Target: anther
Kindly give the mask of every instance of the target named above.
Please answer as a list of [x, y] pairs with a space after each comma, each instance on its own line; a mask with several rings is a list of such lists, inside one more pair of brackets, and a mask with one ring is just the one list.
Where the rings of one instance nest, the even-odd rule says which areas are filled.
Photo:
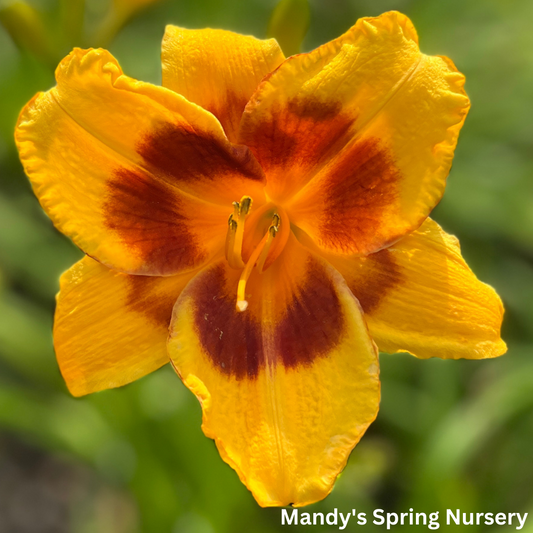
[[[240, 206], [240, 211], [243, 215], [247, 215], [249, 212], [251, 208], [252, 202], [252, 198], [245, 196], [241, 199]], [[238, 202], [235, 203], [239, 204]]]
[[239, 217], [240, 209], [240, 203], [236, 201], [232, 203], [232, 204], [234, 208], [233, 214], [229, 216], [232, 217], [237, 221]]

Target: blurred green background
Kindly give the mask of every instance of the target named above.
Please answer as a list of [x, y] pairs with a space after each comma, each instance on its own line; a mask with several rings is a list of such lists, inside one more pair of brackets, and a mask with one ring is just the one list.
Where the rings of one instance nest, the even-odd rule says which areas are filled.
[[[160, 42], [167, 22], [193, 28], [212, 26], [265, 37], [277, 0], [173, 0], [150, 2], [87, 0], [41, 0], [29, 3], [0, 2], [0, 177], [0, 533], [221, 533], [282, 531], [280, 509], [260, 509], [236, 475], [220, 458], [212, 441], [202, 435], [200, 405], [167, 367], [129, 386], [79, 399], [70, 397], [59, 374], [52, 347], [51, 330], [58, 276], [82, 255], [78, 250], [55, 230], [39, 206], [22, 171], [13, 142], [13, 129], [19, 110], [34, 93], [54, 86], [53, 68], [72, 46], [107, 45], [129, 76], [160, 84]], [[432, 215], [447, 231], [459, 237], [465, 259], [481, 279], [497, 288], [506, 307], [503, 335], [510, 348], [506, 356], [490, 361], [422, 361], [406, 355], [381, 355], [383, 399], [379, 416], [353, 453], [331, 496], [305, 510], [312, 512], [356, 509], [369, 515], [378, 507], [390, 512], [439, 512], [459, 508], [466, 512], [533, 512], [533, 235], [533, 2], [524, 0], [310, 0], [310, 26], [301, 48], [306, 51], [341, 34], [358, 18], [396, 9], [411, 17], [419, 33], [423, 52], [450, 56], [466, 76], [472, 108], [460, 138], [445, 198]], [[306, 1], [296, 1], [295, 12], [279, 10], [269, 26], [291, 52], [305, 31]], [[516, 531], [515, 526], [475, 526], [449, 527], [458, 531]], [[353, 525], [346, 530], [377, 531], [385, 527]], [[292, 527], [291, 531], [332, 530], [337, 528]], [[522, 531], [533, 532], [533, 515]]]

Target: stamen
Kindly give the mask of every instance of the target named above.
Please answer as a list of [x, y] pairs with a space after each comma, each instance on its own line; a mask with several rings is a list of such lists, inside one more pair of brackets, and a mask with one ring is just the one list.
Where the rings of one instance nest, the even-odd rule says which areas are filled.
[[261, 274], [272, 242], [279, 228], [280, 222], [280, 218], [276, 213], [273, 217], [273, 221], [267, 232], [252, 253], [244, 269], [241, 274], [238, 284], [237, 291], [237, 298], [236, 307], [237, 311], [242, 312], [246, 310], [248, 306], [245, 294], [246, 285], [254, 267], [257, 263], [257, 269]]
[[227, 259], [229, 263], [232, 268], [241, 268], [245, 265], [240, 257], [236, 257], [233, 253], [235, 241], [237, 230], [237, 223], [234, 219], [233, 213], [229, 218], [228, 223], [228, 231], [226, 237], [225, 250], [225, 254]]
[[245, 219], [251, 208], [252, 202], [251, 197], [243, 196], [240, 202], [233, 202], [234, 210], [233, 214], [229, 216], [228, 224], [229, 228], [226, 238], [225, 251], [226, 257], [230, 266], [237, 269], [245, 266], [242, 260], [242, 247], [244, 232]]
[[244, 232], [245, 219], [250, 210], [252, 203], [251, 197], [243, 196], [239, 204], [238, 218], [237, 225], [237, 230], [234, 243], [233, 254], [237, 257], [242, 261], [242, 246], [243, 242]]
[[271, 225], [268, 229], [267, 238], [265, 245], [257, 261], [257, 269], [259, 273], [263, 273], [263, 268], [265, 263], [273, 240], [279, 230], [280, 223], [281, 221], [279, 216], [276, 212], [273, 217], [273, 221]]

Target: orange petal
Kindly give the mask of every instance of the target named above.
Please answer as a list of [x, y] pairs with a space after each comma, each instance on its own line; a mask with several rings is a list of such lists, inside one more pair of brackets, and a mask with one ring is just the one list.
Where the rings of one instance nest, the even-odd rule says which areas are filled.
[[309, 53], [290, 57], [270, 76], [263, 81], [247, 106], [242, 120], [239, 140], [251, 148], [267, 174], [267, 194], [273, 201], [283, 203], [292, 223], [308, 234], [323, 251], [365, 254], [379, 250], [419, 226], [442, 196], [459, 132], [469, 106], [463, 87], [464, 78], [447, 58], [425, 56], [420, 53], [416, 34], [409, 19], [394, 11], [376, 18], [361, 19], [347, 33]]
[[132, 276], [113, 271], [86, 256], [61, 276], [54, 327], [54, 343], [57, 357], [62, 374], [72, 394], [78, 396], [127, 384], [153, 371], [168, 362], [166, 344], [172, 309], [180, 293], [193, 274], [165, 277]]
[[167, 275], [195, 268], [205, 262], [223, 246], [231, 203], [247, 193], [260, 205], [263, 194], [262, 172], [247, 148], [233, 146], [227, 141], [218, 121], [210, 114], [171, 91], [133, 80], [123, 75], [115, 59], [103, 50], [82, 51], [77, 49], [59, 65], [56, 75], [58, 86], [36, 96], [22, 111], [16, 131], [16, 138], [22, 161], [40, 202], [57, 227], [88, 254], [114, 269], [136, 274]]
[[391, 353], [402, 351], [407, 351], [421, 358], [438, 357], [448, 359], [466, 358], [477, 359], [499, 356], [506, 351], [506, 346], [500, 337], [500, 330], [503, 317], [503, 306], [496, 292], [489, 286], [479, 281], [463, 260], [457, 239], [445, 233], [434, 221], [428, 219], [421, 227], [389, 248], [363, 258], [329, 257], [331, 261], [342, 274], [363, 308], [369, 329], [380, 350]]
[[235, 301], [239, 272], [228, 268], [224, 262], [215, 263], [203, 270], [184, 290], [175, 307], [168, 348], [173, 364], [185, 383], [197, 396], [202, 404], [204, 433], [214, 439], [223, 459], [231, 465], [262, 506], [289, 505], [302, 506], [324, 498], [330, 491], [350, 452], [376, 416], [379, 400], [378, 362], [376, 349], [368, 334], [359, 305], [340, 275], [323, 260], [307, 251], [291, 236], [282, 254], [271, 267], [261, 275], [254, 272], [247, 287], [249, 305], [245, 312], [236, 312]]
[[229, 31], [208, 29], [198, 30], [189, 30], [170, 25], [166, 29], [162, 45], [163, 86], [173, 90], [212, 113], [218, 118], [230, 140], [235, 142], [244, 107], [264, 76], [279, 66], [284, 59], [283, 53], [275, 40], [260, 40], [253, 37], [240, 35]]

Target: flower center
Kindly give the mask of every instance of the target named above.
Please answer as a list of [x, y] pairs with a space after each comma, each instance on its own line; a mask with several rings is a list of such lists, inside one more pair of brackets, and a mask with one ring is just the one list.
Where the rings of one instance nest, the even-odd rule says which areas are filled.
[[288, 217], [282, 208], [271, 203], [262, 206], [256, 211], [251, 214], [252, 200], [249, 196], [243, 196], [239, 202], [233, 202], [234, 212], [229, 216], [225, 250], [226, 258], [231, 268], [243, 269], [238, 283], [236, 309], [242, 313], [248, 306], [245, 291], [248, 280], [254, 269], [260, 274], [269, 268], [282, 251], [289, 237], [290, 227]]

